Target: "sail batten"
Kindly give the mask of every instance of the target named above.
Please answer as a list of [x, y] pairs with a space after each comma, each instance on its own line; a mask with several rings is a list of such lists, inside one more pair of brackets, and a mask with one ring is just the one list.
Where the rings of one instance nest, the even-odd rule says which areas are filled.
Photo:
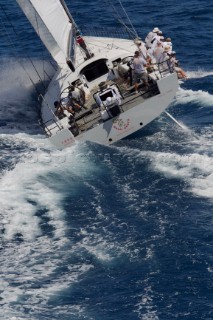
[[72, 19], [68, 9], [60, 0], [16, 0], [27, 17], [31, 23], [44, 44], [58, 64], [66, 63], [67, 59], [71, 60], [74, 65], [75, 54], [72, 53], [75, 51], [75, 41], [72, 40], [75, 36], [75, 26]]

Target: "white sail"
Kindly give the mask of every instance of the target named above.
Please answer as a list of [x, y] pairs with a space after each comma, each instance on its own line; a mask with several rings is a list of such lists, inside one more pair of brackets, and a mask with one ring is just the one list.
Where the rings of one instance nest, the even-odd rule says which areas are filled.
[[57, 0], [16, 0], [31, 23], [39, 36], [55, 60], [59, 65], [66, 63], [69, 58], [74, 66], [75, 54], [75, 27], [70, 14], [66, 6], [63, 1]]

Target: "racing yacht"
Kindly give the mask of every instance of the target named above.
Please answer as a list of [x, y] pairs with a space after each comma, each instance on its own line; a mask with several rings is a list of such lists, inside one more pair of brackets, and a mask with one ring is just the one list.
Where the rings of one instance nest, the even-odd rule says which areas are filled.
[[77, 141], [91, 141], [105, 145], [109, 145], [139, 130], [158, 117], [171, 103], [179, 87], [177, 74], [164, 62], [154, 65], [148, 69], [148, 88], [141, 83], [136, 93], [133, 84], [131, 62], [137, 49], [141, 54], [146, 57], [146, 47], [141, 39], [122, 39], [111, 37], [104, 37], [82, 36], [79, 31], [64, 0], [16, 0], [57, 64], [57, 70], [44, 94], [39, 96], [41, 107], [41, 124], [47, 136], [56, 148], [63, 149], [72, 145]]

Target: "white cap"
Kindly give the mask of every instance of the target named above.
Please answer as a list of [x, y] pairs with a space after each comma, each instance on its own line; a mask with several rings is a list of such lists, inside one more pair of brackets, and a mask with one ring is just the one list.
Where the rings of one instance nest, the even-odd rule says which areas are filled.
[[160, 31], [158, 27], [155, 27], [152, 32], [154, 32], [155, 33]]
[[164, 51], [170, 51], [171, 49], [171, 47], [167, 45], [166, 47], [165, 45]]

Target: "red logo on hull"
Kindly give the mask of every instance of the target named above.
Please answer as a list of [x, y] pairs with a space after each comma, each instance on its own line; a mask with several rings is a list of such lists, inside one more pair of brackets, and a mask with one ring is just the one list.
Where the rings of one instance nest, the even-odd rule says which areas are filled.
[[130, 123], [130, 119], [129, 118], [125, 120], [121, 119], [117, 119], [114, 121], [113, 128], [120, 131], [125, 130], [129, 127]]

